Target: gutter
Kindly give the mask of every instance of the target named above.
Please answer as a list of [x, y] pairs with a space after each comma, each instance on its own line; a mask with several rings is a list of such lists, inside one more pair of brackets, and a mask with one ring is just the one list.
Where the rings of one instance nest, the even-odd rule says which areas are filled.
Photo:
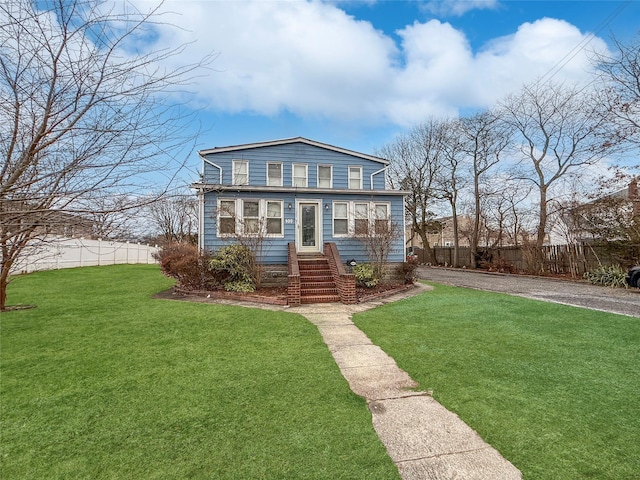
[[374, 190], [373, 181], [373, 177], [378, 174], [386, 171], [389, 167], [389, 164], [381, 169], [375, 172], [370, 175], [370, 189], [373, 190]]
[[[202, 160], [215, 168], [219, 169], [219, 184], [222, 185], [222, 181], [223, 175], [222, 167], [212, 162], [204, 157], [199, 153], [199, 155], [202, 159]], [[204, 173], [204, 164], [203, 166], [203, 175]]]

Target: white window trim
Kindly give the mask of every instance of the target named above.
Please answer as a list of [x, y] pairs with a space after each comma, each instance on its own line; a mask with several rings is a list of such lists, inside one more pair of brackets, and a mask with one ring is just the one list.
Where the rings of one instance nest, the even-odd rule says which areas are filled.
[[[283, 164], [282, 162], [267, 162], [266, 165], [266, 173], [265, 171], [266, 179], [266, 185], [269, 186], [273, 186], [282, 187], [283, 185], [283, 175], [284, 171]], [[269, 182], [270, 177], [269, 176], [269, 166], [272, 165], [279, 165], [280, 167], [280, 171], [279, 184], [277, 185], [270, 185]]]
[[[332, 201], [332, 217], [331, 221], [332, 229], [332, 236], [338, 238], [343, 238], [351, 236], [351, 225], [350, 227], [352, 217], [350, 213], [350, 201]], [[346, 218], [347, 222], [347, 233], [343, 234], [335, 234], [335, 225], [336, 215], [335, 217], [336, 204], [346, 204], [347, 216]]]
[[[216, 234], [218, 238], [231, 238], [239, 235], [254, 236], [261, 234], [268, 238], [284, 238], [284, 232], [285, 228], [284, 219], [285, 214], [284, 207], [284, 200], [276, 199], [263, 199], [245, 198], [241, 199], [231, 198], [226, 198], [222, 197], [217, 199], [216, 226]], [[262, 231], [255, 234], [244, 233], [244, 202], [258, 202], [258, 223]], [[220, 223], [221, 203], [222, 201], [234, 202], [235, 233], [220, 234]], [[280, 203], [281, 223], [281, 234], [270, 234], [266, 232], [267, 224], [267, 202]]]
[[[232, 185], [250, 185], [250, 178], [249, 161], [240, 159], [232, 159], [232, 177], [231, 181]], [[236, 182], [237, 169], [236, 165], [242, 164], [246, 164], [246, 174], [247, 178], [246, 183], [240, 183]]]
[[[264, 214], [260, 216], [264, 219], [265, 236], [272, 238], [283, 238], [285, 225], [284, 224], [284, 200], [273, 200], [265, 199], [263, 207], [264, 209]], [[268, 217], [268, 203], [280, 203], [280, 234], [271, 234], [266, 231], [267, 227], [267, 223], [269, 218], [279, 218], [277, 217]]]
[[369, 227], [373, 229], [374, 233], [376, 227], [375, 223], [378, 219], [376, 212], [376, 207], [379, 205], [386, 205], [387, 214], [386, 219], [380, 219], [387, 221], [387, 228], [391, 228], [391, 206], [390, 202], [371, 202], [371, 208], [372, 214], [370, 220], [373, 224]]
[[308, 187], [309, 180], [308, 171], [308, 164], [304, 163], [294, 163], [292, 164], [291, 175], [291, 184], [295, 189], [295, 168], [296, 166], [300, 166], [304, 167], [305, 173], [305, 182], [304, 186], [300, 187], [296, 187], [299, 188], [303, 188]]
[[[332, 236], [337, 238], [354, 237], [360, 237], [360, 235], [356, 235], [355, 229], [356, 217], [356, 204], [367, 204], [367, 214], [368, 228], [370, 232], [375, 231], [376, 211], [376, 205], [387, 205], [387, 219], [390, 228], [391, 224], [391, 202], [381, 201], [343, 201], [337, 200], [333, 202], [331, 223], [332, 227]], [[334, 230], [335, 210], [335, 204], [344, 204], [345, 202], [347, 206], [348, 234], [335, 234]]]
[[[216, 236], [219, 238], [228, 238], [233, 237], [238, 234], [238, 224], [237, 219], [238, 203], [237, 199], [231, 198], [217, 198], [216, 223]], [[234, 209], [233, 213], [234, 223], [235, 228], [234, 233], [220, 233], [220, 222], [222, 209], [221, 204], [223, 202], [234, 202]]]
[[[363, 167], [358, 165], [349, 165], [348, 168], [347, 185], [348, 189], [353, 189], [351, 186], [351, 169], [358, 169], [359, 171], [359, 185], [358, 189], [363, 189]], [[360, 203], [362, 202], [357, 202]]]
[[[318, 188], [333, 188], [333, 165], [329, 164], [318, 164], [317, 166], [316, 179], [316, 183]], [[327, 167], [330, 169], [330, 173], [329, 186], [327, 187], [320, 187], [320, 174], [319, 176], [320, 167]]]

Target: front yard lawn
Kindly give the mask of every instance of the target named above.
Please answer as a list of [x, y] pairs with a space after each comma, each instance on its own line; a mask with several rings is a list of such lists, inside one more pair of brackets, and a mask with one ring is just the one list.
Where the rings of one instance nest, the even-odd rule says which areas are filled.
[[435, 291], [355, 315], [354, 322], [420, 384], [420, 389], [433, 390], [434, 398], [458, 415], [523, 472], [524, 479], [637, 479], [640, 471], [640, 323], [639, 319], [493, 293], [436, 285]]
[[365, 401], [351, 392], [315, 326], [296, 314], [237, 307], [151, 299], [152, 295], [172, 285], [155, 266], [128, 266], [124, 265], [43, 272], [17, 278], [9, 287], [10, 303], [37, 304], [37, 308], [1, 314], [0, 397], [0, 470], [2, 479], [173, 479], [196, 478], [227, 479], [392, 479], [400, 476], [375, 433]]

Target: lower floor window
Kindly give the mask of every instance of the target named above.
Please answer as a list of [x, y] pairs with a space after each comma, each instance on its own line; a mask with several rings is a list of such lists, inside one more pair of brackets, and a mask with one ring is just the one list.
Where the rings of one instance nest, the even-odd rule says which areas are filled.
[[369, 235], [370, 233], [381, 234], [388, 232], [390, 227], [390, 203], [368, 202], [333, 202], [333, 232], [334, 236], [360, 236]]
[[251, 235], [283, 236], [283, 202], [278, 200], [231, 199], [220, 199], [218, 203], [218, 236]]
[[266, 233], [272, 235], [282, 235], [282, 214], [283, 206], [281, 201], [267, 201], [266, 204], [267, 221], [266, 226]]

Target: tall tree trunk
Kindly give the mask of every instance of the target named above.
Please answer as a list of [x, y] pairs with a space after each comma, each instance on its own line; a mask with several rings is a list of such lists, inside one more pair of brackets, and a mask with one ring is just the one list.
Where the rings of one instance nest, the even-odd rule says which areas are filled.
[[423, 246], [423, 248], [427, 262], [432, 265], [436, 265], [437, 263], [433, 249], [430, 246], [427, 236], [426, 231], [421, 231], [417, 233], [419, 233]]

